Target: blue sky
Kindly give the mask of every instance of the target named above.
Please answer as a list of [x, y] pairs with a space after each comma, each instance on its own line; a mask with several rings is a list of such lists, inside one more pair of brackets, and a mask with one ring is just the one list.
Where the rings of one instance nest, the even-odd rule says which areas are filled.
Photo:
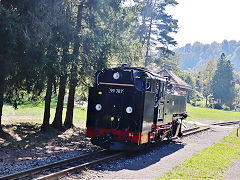
[[240, 0], [178, 0], [179, 4], [175, 7], [168, 8], [167, 11], [174, 16], [175, 19], [178, 19], [179, 23], [179, 30], [177, 34], [173, 35], [178, 42], [179, 43], [178, 47], [184, 46], [187, 43], [192, 43], [198, 41], [205, 44], [210, 43], [214, 41], [218, 42], [222, 42], [224, 39], [229, 40], [240, 40]]

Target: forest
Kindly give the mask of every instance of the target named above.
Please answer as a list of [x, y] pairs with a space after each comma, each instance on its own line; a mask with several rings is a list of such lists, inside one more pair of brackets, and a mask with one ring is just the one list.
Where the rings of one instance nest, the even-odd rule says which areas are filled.
[[240, 45], [239, 41], [232, 40], [230, 41], [225, 40], [221, 43], [213, 42], [210, 44], [203, 44], [199, 42], [196, 42], [192, 44], [187, 44], [183, 47], [178, 48], [174, 49], [174, 52], [179, 55], [180, 59], [179, 64], [182, 70], [189, 72], [188, 79], [184, 78], [188, 82], [192, 85], [193, 89], [189, 94], [188, 101], [192, 100], [192, 104], [195, 105], [202, 106], [201, 102], [204, 98], [205, 100], [204, 106], [209, 107], [214, 107], [220, 109], [234, 109], [239, 106], [239, 80], [240, 78], [239, 73]]
[[181, 65], [182, 69], [184, 70], [193, 71], [197, 71], [205, 65], [210, 58], [214, 56], [218, 56], [218, 57], [222, 54], [220, 53], [225, 53], [225, 54], [231, 62], [236, 72], [240, 72], [240, 61], [239, 63], [240, 55], [240, 42], [235, 40], [227, 41], [229, 40], [225, 40], [221, 42], [223, 43], [212, 42], [211, 44], [203, 44], [199, 42], [196, 42], [192, 44], [187, 44], [183, 47], [177, 48], [173, 51], [180, 55], [182, 60]]
[[[87, 100], [88, 88], [93, 85], [95, 72], [105, 68], [120, 66], [125, 62], [130, 66], [145, 67], [155, 72], [159, 72], [163, 68], [170, 69], [192, 86], [192, 90], [188, 94], [188, 102], [194, 105], [200, 105], [201, 101], [205, 100], [205, 106], [210, 107], [233, 109], [238, 105], [237, 95], [240, 91], [235, 82], [239, 78], [233, 68], [238, 71], [239, 42], [233, 41], [224, 41], [220, 44], [215, 42], [210, 45], [204, 45], [200, 43], [188, 44], [182, 48], [174, 49], [178, 42], [171, 35], [178, 32], [178, 20], [166, 12], [166, 7], [178, 5], [176, 0], [137, 0], [131, 1], [123, 0], [28, 0], [18, 1], [0, 0], [0, 126], [3, 110], [3, 104], [12, 105], [16, 110], [20, 104], [44, 102], [44, 112], [41, 130], [51, 127], [60, 128], [73, 128], [73, 118], [74, 104], [76, 100]], [[57, 101], [56, 110], [52, 124], [50, 124], [50, 109], [53, 99]], [[67, 97], [66, 114], [63, 121], [64, 97]], [[216, 90], [225, 87], [225, 92]], [[225, 94], [229, 95], [226, 100]]]

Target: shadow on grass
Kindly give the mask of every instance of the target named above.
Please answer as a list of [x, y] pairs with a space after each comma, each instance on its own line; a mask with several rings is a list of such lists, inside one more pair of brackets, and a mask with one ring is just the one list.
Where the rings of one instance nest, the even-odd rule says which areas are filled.
[[48, 129], [44, 131], [40, 131], [40, 125], [38, 124], [24, 123], [18, 123], [20, 124], [8, 125], [2, 125], [2, 130], [0, 133], [0, 137], [3, 141], [4, 142], [0, 144], [1, 150], [8, 150], [6, 151], [13, 150], [22, 150], [28, 148], [32, 148], [37, 146], [39, 147], [43, 147], [50, 141], [55, 138], [59, 135], [63, 133], [64, 132], [53, 128], [48, 128]]
[[[3, 141], [7, 139], [13, 140], [12, 136], [4, 131], [1, 127], [0, 129], [0, 137]], [[1, 145], [1, 144], [0, 143], [0, 145]]]
[[80, 151], [84, 151], [88, 149], [91, 145], [90, 141], [85, 138], [85, 129], [75, 127], [64, 132], [53, 128], [50, 128], [45, 131], [40, 131], [42, 125], [38, 124], [24, 123], [12, 125], [3, 125], [2, 131], [0, 134], [0, 159], [8, 159], [7, 157], [11, 156], [11, 160], [6, 160], [13, 162], [19, 158], [27, 160], [34, 160], [40, 158], [39, 160], [54, 156], [55, 156], [59, 153], [63, 153]]
[[0, 133], [0, 177], [2, 172], [3, 172], [5, 167], [13, 167], [17, 166], [18, 171], [26, 170], [26, 165], [31, 164], [35, 166], [43, 165], [63, 159], [69, 158], [74, 156], [80, 154], [88, 149], [90, 145], [90, 141], [85, 138], [85, 129], [75, 127], [66, 131], [58, 130], [50, 127], [44, 131], [41, 131], [41, 124], [23, 123], [8, 125], [3, 125], [2, 130]]

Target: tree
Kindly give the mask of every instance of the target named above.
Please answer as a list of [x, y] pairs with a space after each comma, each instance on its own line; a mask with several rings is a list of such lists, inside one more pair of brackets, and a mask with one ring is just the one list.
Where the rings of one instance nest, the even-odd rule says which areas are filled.
[[1, 117], [2, 113], [3, 101], [7, 102], [17, 108], [17, 106], [22, 100], [22, 98], [26, 92], [34, 92], [39, 93], [41, 86], [38, 85], [37, 80], [40, 77], [37, 77], [38, 71], [36, 67], [36, 62], [41, 62], [41, 53], [42, 51], [35, 47], [39, 45], [40, 35], [36, 31], [37, 29], [41, 31], [41, 28], [35, 28], [39, 25], [38, 21], [34, 21], [36, 17], [32, 13], [37, 9], [35, 9], [39, 4], [34, 0], [30, 1], [26, 0], [23, 2], [2, 0], [0, 3], [0, 69], [0, 126], [1, 124]]
[[152, 57], [148, 59], [149, 66], [150, 67], [148, 68], [153, 70], [151, 71], [158, 72], [162, 69], [168, 69], [172, 71], [177, 73], [177, 72], [181, 71], [179, 65], [180, 67], [180, 56], [177, 54], [173, 55], [168, 55], [167, 57], [159, 55], [157, 56], [152, 56]]
[[196, 91], [196, 87], [195, 86], [196, 82], [194, 78], [192, 73], [181, 72], [183, 73], [179, 74], [185, 82], [189, 84], [192, 88], [191, 90], [188, 90], [187, 97], [187, 102], [190, 103], [192, 99], [193, 100], [196, 101], [198, 95]]
[[[64, 57], [65, 60], [61, 61], [61, 57], [65, 56], [62, 51], [66, 49], [65, 44], [67, 44], [67, 52], [70, 41], [62, 41], [61, 36], [65, 26], [62, 24], [68, 25], [68, 23], [64, 21], [63, 17], [66, 13], [65, 4], [69, 0], [54, 1], [56, 0], [43, 0], [39, 1], [35, 0], [13, 1], [2, 0], [0, 3], [0, 64], [1, 66], [0, 81], [0, 114], [2, 114], [3, 101], [11, 104], [16, 108], [18, 104], [23, 101], [23, 97], [27, 96], [33, 100], [40, 96], [41, 92], [46, 88], [44, 118], [42, 127], [49, 127], [50, 108], [53, 86], [56, 86], [56, 79], [62, 75], [66, 75], [66, 71], [60, 71], [63, 69], [67, 69], [67, 67], [62, 67], [67, 57]], [[72, 35], [72, 28], [66, 34]], [[59, 82], [63, 84], [64, 80]]]
[[[74, 104], [74, 100], [77, 83], [77, 68], [79, 67], [77, 67], [79, 59], [79, 49], [81, 44], [80, 38], [78, 34], [76, 34], [73, 49], [73, 54], [75, 62], [73, 61], [71, 65], [70, 76], [69, 81], [69, 92], [68, 99], [66, 116], [65, 120], [64, 125], [66, 128], [71, 128], [73, 125], [73, 116]], [[79, 6], [78, 4], [77, 17], [77, 25], [76, 23], [77, 32], [81, 33], [83, 17], [83, 13], [84, 3], [86, 2], [82, 1]]]
[[178, 28], [177, 21], [172, 16], [167, 14], [165, 10], [167, 6], [174, 6], [178, 4], [175, 0], [167, 1], [169, 0], [145, 0], [143, 1], [139, 1], [138, 3], [142, 4], [141, 9], [140, 16], [141, 23], [139, 27], [138, 32], [140, 39], [140, 41], [145, 48], [146, 48], [145, 55], [145, 66], [147, 66], [150, 51], [153, 46], [155, 47], [155, 50], [159, 50], [162, 54], [169, 55], [167, 54], [172, 54], [168, 47], [172, 45], [174, 46], [178, 43], [169, 35], [172, 33], [176, 33]]
[[129, 32], [131, 32], [133, 25], [137, 20], [133, 13], [127, 13], [131, 11], [130, 8], [125, 8], [121, 7], [121, 0], [109, 1], [99, 0], [97, 1], [83, 1], [83, 10], [79, 5], [78, 10], [78, 16], [77, 31], [81, 36], [81, 38], [75, 38], [75, 45], [81, 45], [73, 49], [74, 64], [72, 64], [70, 78], [69, 89], [69, 93], [66, 118], [64, 124], [65, 128], [71, 128], [73, 125], [73, 114], [75, 90], [77, 85], [88, 86], [92, 81], [94, 76], [93, 75], [96, 71], [107, 67], [108, 66], [116, 65], [125, 61], [136, 65], [141, 57], [141, 50], [139, 41], [131, 36]]
[[[65, 43], [61, 37], [62, 33], [61, 32], [64, 27], [62, 25], [63, 21], [66, 20], [65, 16], [64, 16], [66, 12], [64, 8], [62, 8], [63, 3], [64, 5], [65, 0], [60, 1], [56, 1], [52, 0], [53, 1], [49, 1], [44, 4], [46, 7], [45, 11], [47, 15], [45, 19], [44, 18], [44, 23], [46, 23], [50, 25], [50, 27], [47, 32], [49, 36], [48, 41], [44, 47], [45, 51], [45, 57], [43, 63], [42, 61], [43, 67], [42, 71], [44, 75], [45, 73], [46, 79], [46, 94], [44, 100], [45, 100], [45, 104], [43, 122], [41, 129], [43, 130], [49, 127], [50, 125], [49, 121], [50, 119], [50, 108], [53, 89], [53, 86], [56, 86], [56, 82], [57, 76], [61, 76], [59, 75], [65, 73], [60, 71], [62, 70], [61, 66], [63, 63], [63, 61], [61, 61], [61, 51]], [[56, 128], [61, 128], [61, 126], [57, 119], [54, 120], [53, 126], [58, 127]], [[54, 19], [50, 21], [50, 17], [54, 17]], [[59, 102], [57, 106], [60, 106]], [[62, 80], [61, 83], [63, 83]], [[60, 111], [59, 108], [58, 111]]]
[[238, 46], [234, 51], [231, 58], [231, 62], [235, 65], [235, 70], [238, 71], [240, 70], [240, 66], [239, 68], [240, 64], [239, 60], [240, 58], [240, 46]]
[[200, 81], [201, 85], [201, 88], [200, 93], [201, 91], [206, 101], [205, 105], [208, 106], [208, 98], [211, 93], [211, 85], [214, 73], [216, 69], [217, 61], [217, 57], [215, 56], [211, 58], [207, 63], [199, 72]]
[[73, 8], [75, 7], [73, 3], [74, 2], [71, 2], [65, 1], [60, 14], [61, 18], [58, 24], [57, 31], [59, 35], [59, 40], [60, 40], [58, 44], [60, 51], [59, 55], [60, 53], [59, 72], [58, 74], [59, 82], [58, 97], [55, 115], [51, 126], [55, 128], [62, 129], [62, 115], [64, 102], [64, 98], [65, 94], [67, 81], [68, 77], [68, 71], [71, 61], [72, 63], [71, 52], [70, 54], [71, 48], [70, 43], [73, 42], [74, 36], [77, 32], [75, 31], [74, 24], [74, 19], [73, 21], [74, 13]]
[[1, 38], [0, 45], [0, 128], [1, 126], [1, 122], [3, 103], [4, 98], [4, 94], [6, 90], [7, 85], [6, 80], [9, 75], [13, 72], [11, 66], [11, 65], [16, 64], [19, 60], [20, 59], [16, 59], [17, 54], [16, 51], [18, 39], [20, 39], [18, 31], [19, 29], [18, 23], [22, 20], [17, 16], [17, 12], [14, 12], [10, 9], [6, 9], [9, 5], [7, 2], [3, 1], [4, 2], [0, 2], [0, 40]]
[[220, 58], [219, 59], [217, 64], [217, 68], [214, 74], [212, 81], [211, 89], [213, 94], [213, 97], [217, 100], [218, 100], [220, 104], [225, 104], [229, 106], [231, 106], [233, 101], [235, 97], [235, 90], [233, 80], [233, 70], [232, 66], [230, 62], [226, 57], [224, 53], [222, 53]]

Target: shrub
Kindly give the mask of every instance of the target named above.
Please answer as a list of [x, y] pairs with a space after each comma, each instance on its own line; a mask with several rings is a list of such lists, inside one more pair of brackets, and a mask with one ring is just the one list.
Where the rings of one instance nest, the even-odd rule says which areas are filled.
[[217, 103], [218, 104], [214, 104], [214, 107], [213, 105], [214, 109], [223, 109], [221, 104]]

